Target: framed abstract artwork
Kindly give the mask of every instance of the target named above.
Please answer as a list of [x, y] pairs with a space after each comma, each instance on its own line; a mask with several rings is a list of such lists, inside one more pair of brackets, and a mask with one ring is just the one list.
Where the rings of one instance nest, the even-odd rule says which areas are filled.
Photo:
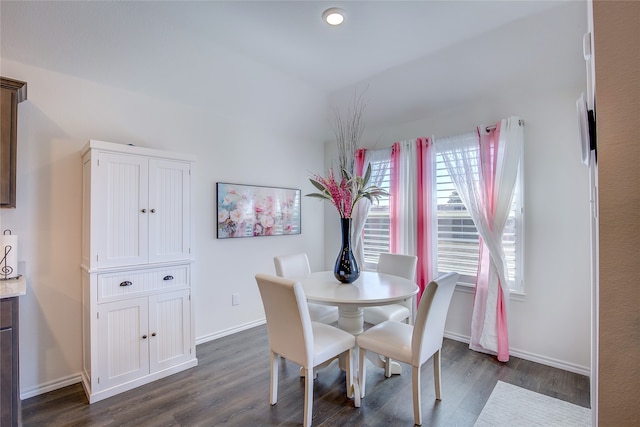
[[292, 235], [301, 233], [301, 219], [300, 212], [301, 190], [297, 189], [238, 184], [217, 182], [216, 187], [217, 209], [217, 239], [262, 236]]

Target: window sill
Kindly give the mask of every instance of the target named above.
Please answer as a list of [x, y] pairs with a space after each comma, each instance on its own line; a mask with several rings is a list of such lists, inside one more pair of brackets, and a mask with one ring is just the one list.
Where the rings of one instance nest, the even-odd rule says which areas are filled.
[[[473, 294], [475, 291], [475, 285], [471, 284], [458, 282], [456, 288], [457, 291], [465, 293]], [[526, 301], [526, 293], [521, 291], [511, 290], [509, 294], [509, 299], [513, 301]]]

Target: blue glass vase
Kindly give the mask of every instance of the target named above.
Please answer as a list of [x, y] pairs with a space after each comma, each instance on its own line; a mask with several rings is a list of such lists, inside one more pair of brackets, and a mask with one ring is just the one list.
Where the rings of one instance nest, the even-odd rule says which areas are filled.
[[355, 258], [351, 249], [350, 236], [351, 218], [341, 218], [341, 224], [342, 242], [341, 249], [337, 258], [334, 269], [334, 275], [336, 279], [343, 283], [351, 283], [358, 279], [360, 272]]

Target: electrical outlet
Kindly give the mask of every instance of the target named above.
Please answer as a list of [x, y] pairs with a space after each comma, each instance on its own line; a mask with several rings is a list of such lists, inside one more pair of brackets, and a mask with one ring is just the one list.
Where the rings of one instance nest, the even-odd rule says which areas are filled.
[[239, 305], [240, 303], [239, 297], [239, 293], [233, 293], [232, 296], [232, 305], [235, 306]]

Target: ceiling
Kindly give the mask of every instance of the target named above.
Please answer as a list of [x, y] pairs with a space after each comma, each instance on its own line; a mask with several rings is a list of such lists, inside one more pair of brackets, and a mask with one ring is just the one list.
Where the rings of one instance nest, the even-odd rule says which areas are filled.
[[[233, 52], [305, 83], [327, 95], [442, 51], [528, 17], [545, 12], [567, 2], [553, 1], [227, 1], [122, 1], [41, 2], [4, 0], [0, 2], [2, 56], [7, 58], [122, 87], [152, 87], [154, 80], [165, 87], [169, 78], [178, 82], [193, 80], [193, 65], [212, 71], [220, 65], [214, 61], [225, 53]], [[330, 27], [321, 20], [322, 11], [331, 6], [342, 7], [346, 13], [345, 23], [338, 27]]]

